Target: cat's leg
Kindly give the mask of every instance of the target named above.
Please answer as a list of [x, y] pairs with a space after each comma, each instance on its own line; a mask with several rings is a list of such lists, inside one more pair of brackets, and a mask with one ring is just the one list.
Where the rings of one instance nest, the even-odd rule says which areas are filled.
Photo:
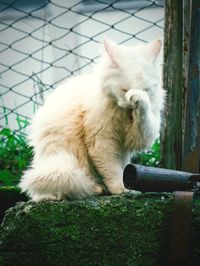
[[31, 197], [34, 202], [47, 201], [55, 201], [62, 200], [63, 198], [57, 195], [49, 194], [39, 194], [33, 193], [32, 195], [30, 194]]
[[60, 200], [66, 198], [83, 198], [88, 196], [97, 194], [101, 193], [101, 192], [95, 181], [84, 172], [84, 169], [80, 168], [77, 158], [70, 152], [64, 151], [57, 151], [57, 153], [48, 156], [44, 156], [36, 162], [34, 162], [31, 168], [25, 172], [23, 176], [19, 186], [21, 187], [22, 191], [26, 191], [34, 201], [49, 200]]
[[124, 164], [121, 152], [119, 150], [115, 142], [110, 139], [105, 139], [105, 136], [97, 135], [95, 139], [95, 144], [90, 146], [89, 149], [89, 154], [97, 171], [103, 178], [105, 184], [111, 194], [118, 194], [129, 191], [124, 187], [123, 180], [123, 172]]
[[160, 122], [160, 112], [153, 112], [151, 107], [151, 103], [148, 95], [145, 91], [139, 90], [129, 90], [126, 95], [126, 98], [130, 108], [132, 109], [132, 119], [130, 117], [127, 125], [126, 132], [127, 140], [126, 138], [127, 145], [130, 148], [139, 150], [148, 148], [152, 145], [155, 140], [159, 136]]

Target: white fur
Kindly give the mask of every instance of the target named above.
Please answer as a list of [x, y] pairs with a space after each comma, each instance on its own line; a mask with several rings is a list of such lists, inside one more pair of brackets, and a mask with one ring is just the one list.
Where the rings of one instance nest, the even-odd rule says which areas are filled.
[[[36, 113], [31, 126], [31, 144], [34, 148], [34, 157], [31, 168], [25, 172], [19, 186], [30, 195], [32, 199], [36, 201], [50, 199], [81, 198], [102, 193], [104, 186], [114, 195], [125, 191], [122, 178], [124, 165], [128, 162], [129, 151], [145, 149], [151, 146], [159, 134], [160, 124], [160, 113], [163, 107], [164, 94], [160, 82], [160, 70], [158, 66], [157, 59], [161, 46], [161, 41], [157, 40], [147, 45], [140, 45], [132, 47], [120, 46], [105, 39], [105, 53], [91, 74], [74, 77], [56, 89], [47, 99], [44, 105]], [[99, 176], [103, 178], [101, 182]]]

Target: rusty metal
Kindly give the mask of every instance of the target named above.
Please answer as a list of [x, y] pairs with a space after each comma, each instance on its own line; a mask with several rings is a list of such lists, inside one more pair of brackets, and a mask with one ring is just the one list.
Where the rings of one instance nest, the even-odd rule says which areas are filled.
[[190, 255], [190, 238], [191, 232], [192, 212], [193, 200], [194, 192], [186, 191], [177, 191], [179, 192], [175, 192], [174, 204], [173, 217], [170, 240], [169, 245], [170, 243], [169, 250], [169, 265], [178, 266], [187, 266], [189, 261]]
[[140, 191], [145, 192], [170, 192], [177, 191], [194, 190], [198, 190], [198, 181], [200, 181], [200, 173], [195, 173], [197, 174], [180, 171], [178, 171], [161, 168], [152, 167], [148, 167], [136, 164], [129, 164], [125, 167], [123, 177], [124, 185], [126, 188]]

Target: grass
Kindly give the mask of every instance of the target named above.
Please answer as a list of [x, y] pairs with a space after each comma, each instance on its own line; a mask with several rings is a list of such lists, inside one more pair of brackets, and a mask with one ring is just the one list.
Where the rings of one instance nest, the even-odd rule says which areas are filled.
[[27, 168], [31, 160], [32, 156], [32, 149], [31, 147], [27, 145], [26, 135], [24, 133], [20, 132], [19, 133], [15, 132], [8, 128], [3, 128], [0, 132], [0, 170], [1, 168], [0, 175], [0, 186], [16, 186], [18, 183], [24, 169]]

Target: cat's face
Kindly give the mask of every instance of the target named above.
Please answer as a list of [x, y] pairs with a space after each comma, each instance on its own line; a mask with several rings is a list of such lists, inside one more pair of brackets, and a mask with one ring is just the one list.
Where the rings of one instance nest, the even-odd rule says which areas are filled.
[[158, 66], [157, 61], [160, 51], [162, 44], [161, 40], [156, 40], [150, 43], [131, 47], [123, 46], [118, 45], [106, 39], [104, 42], [104, 45], [106, 53], [107, 66], [106, 73], [104, 77], [103, 85], [106, 92], [114, 98], [119, 106], [126, 108], [127, 104], [125, 94], [131, 89], [138, 90], [142, 90], [149, 94], [150, 99], [156, 96], [156, 92], [159, 88], [160, 84], [160, 76], [161, 72]]

